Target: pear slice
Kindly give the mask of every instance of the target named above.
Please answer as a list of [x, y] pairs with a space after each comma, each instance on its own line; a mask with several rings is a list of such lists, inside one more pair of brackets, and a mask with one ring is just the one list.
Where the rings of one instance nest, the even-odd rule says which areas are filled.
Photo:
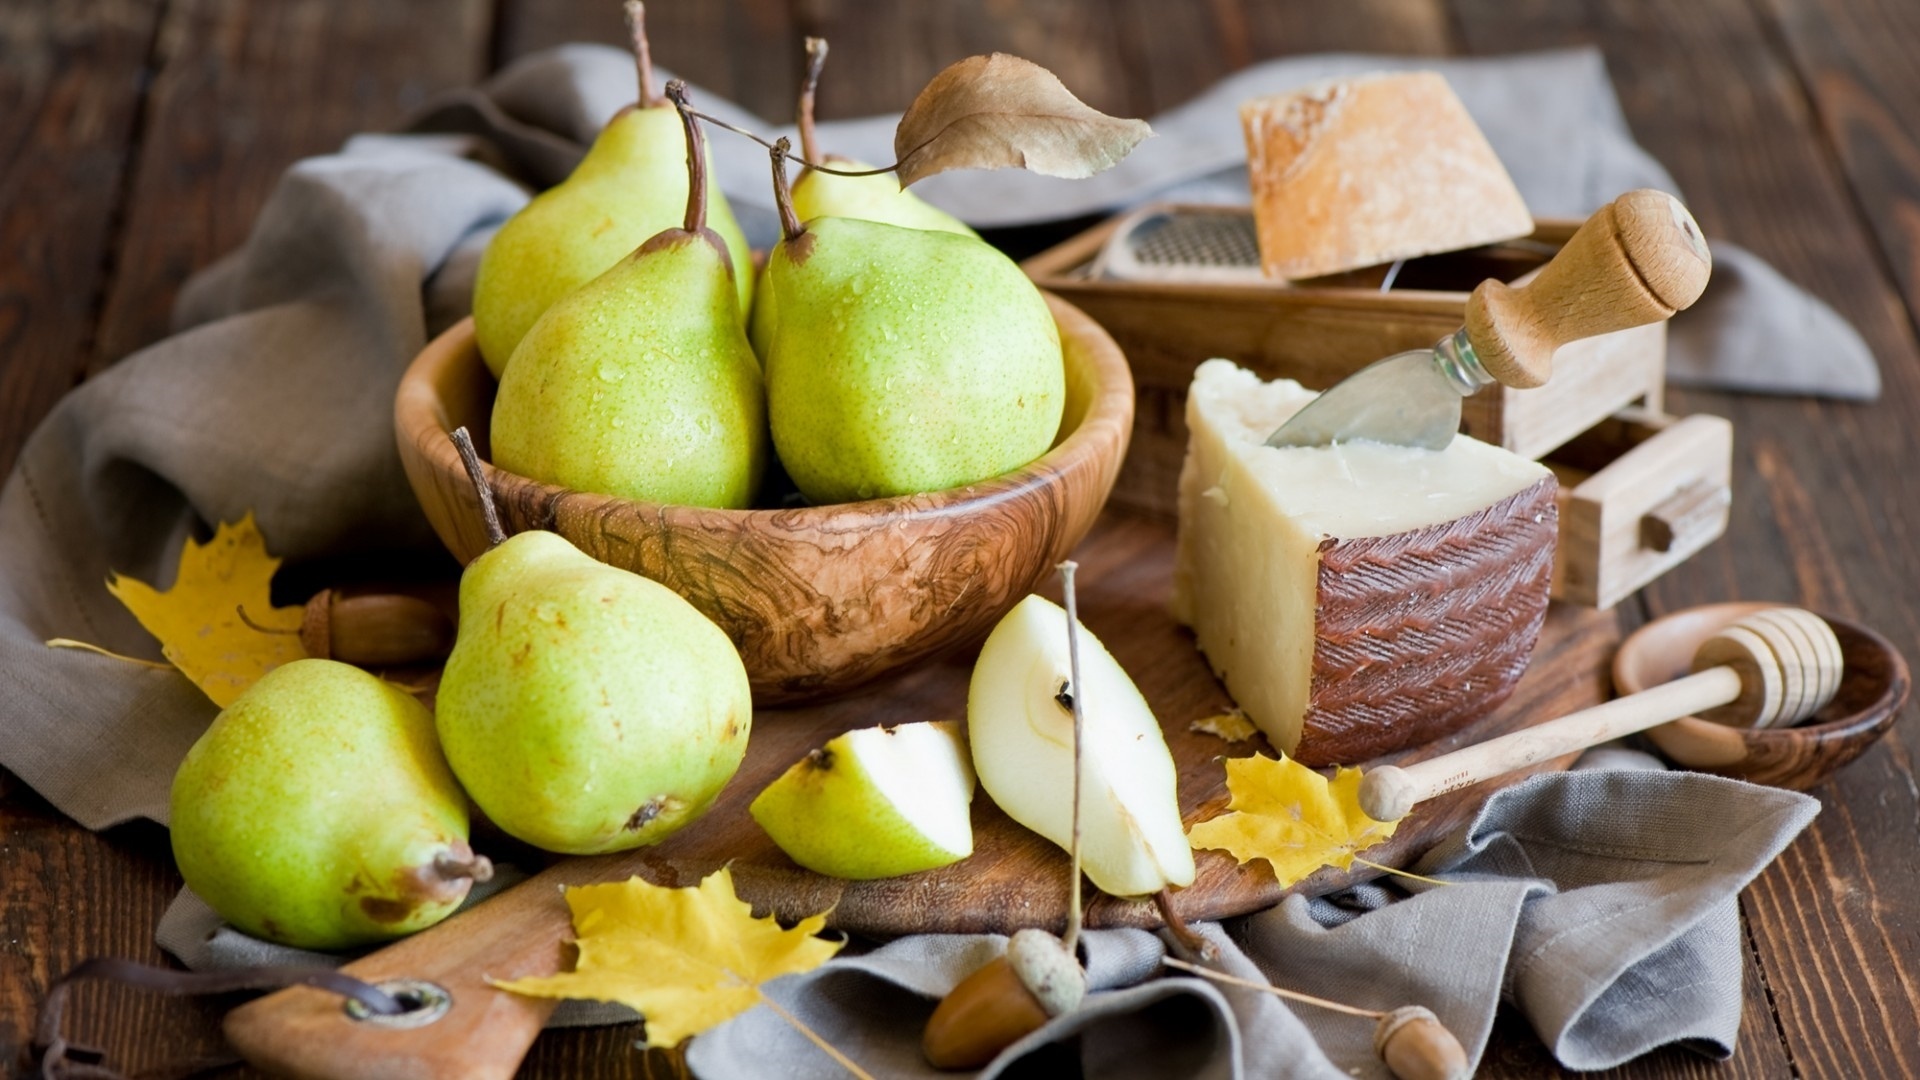
[[957, 721], [935, 721], [849, 731], [803, 758], [761, 792], [750, 805], [750, 814], [794, 861], [815, 872], [839, 878], [859, 880], [892, 877], [948, 865], [972, 854], [973, 841], [969, 810], [976, 780]]
[[1082, 686], [1071, 686], [1066, 612], [1039, 596], [1029, 596], [1003, 618], [984, 643], [972, 674], [968, 705], [968, 735], [979, 780], [991, 798], [1013, 819], [1066, 849], [1072, 837], [1073, 721], [1069, 694], [1079, 692], [1083, 714], [1081, 846], [1084, 871], [1095, 886], [1115, 897], [1141, 896], [1193, 883], [1195, 867], [1178, 806], [1176, 769], [1157, 719], [1135, 685], [1105, 647], [1082, 626], [1080, 631]]

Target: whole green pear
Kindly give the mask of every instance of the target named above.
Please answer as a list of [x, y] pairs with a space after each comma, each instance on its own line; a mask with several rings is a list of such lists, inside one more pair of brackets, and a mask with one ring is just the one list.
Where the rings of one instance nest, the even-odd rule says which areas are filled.
[[171, 786], [172, 849], [186, 884], [231, 924], [255, 936], [302, 948], [337, 949], [405, 935], [436, 923], [457, 908], [475, 877], [485, 880], [491, 868], [468, 848], [468, 805], [437, 744], [432, 714], [407, 693], [353, 666], [330, 660], [301, 659], [270, 671], [221, 713], [188, 753]]
[[[489, 243], [478, 268], [473, 301], [474, 330], [483, 359], [498, 379], [519, 343], [542, 314], [557, 301], [607, 271], [647, 239], [679, 222], [689, 196], [687, 151], [677, 110], [665, 103], [627, 107], [607, 124], [569, 178], [540, 194], [505, 223]], [[710, 179], [706, 183], [710, 225], [724, 243], [734, 266], [744, 268], [732, 285], [736, 292], [736, 318], [743, 321], [751, 300], [750, 250], [718, 185]]]
[[724, 632], [668, 587], [596, 561], [553, 532], [535, 531], [515, 535], [473, 561], [461, 577], [458, 633], [437, 696], [437, 726], [448, 760], [475, 803], [494, 823], [512, 835], [547, 850], [580, 854], [616, 851], [656, 842], [704, 814], [745, 756], [752, 715], [748, 678], [737, 651]]
[[1065, 400], [1064, 366], [1057, 326], [1036, 287], [1009, 258], [977, 238], [831, 216], [812, 220], [775, 247], [768, 260], [768, 285], [777, 313], [764, 359], [772, 439], [781, 461], [803, 494], [818, 504], [940, 490], [977, 482], [1023, 466], [1047, 451], [1058, 431]]
[[[808, 168], [793, 182], [791, 196], [794, 213], [801, 223], [820, 217], [850, 217], [911, 228], [950, 232], [966, 236], [978, 236], [969, 226], [901, 187], [893, 173], [849, 177]], [[874, 166], [836, 155], [820, 155], [814, 128], [814, 100], [819, 74], [828, 51], [826, 40], [810, 36], [806, 41], [809, 62], [801, 87], [796, 120], [804, 157], [810, 162], [820, 162], [843, 172], [871, 172]], [[763, 271], [756, 285], [749, 326], [750, 341], [762, 358], [770, 345], [774, 314]]]
[[[500, 382], [492, 415], [493, 462], [503, 469], [564, 487], [652, 502], [730, 508], [750, 506], [763, 472], [766, 454], [765, 398], [760, 369], [741, 324], [733, 263], [723, 242], [706, 224], [705, 183], [690, 186], [684, 226], [663, 230], [604, 273], [548, 308], [522, 340]], [[688, 115], [683, 128], [689, 145], [699, 145], [698, 126]], [[703, 174], [704, 152], [684, 158]]]

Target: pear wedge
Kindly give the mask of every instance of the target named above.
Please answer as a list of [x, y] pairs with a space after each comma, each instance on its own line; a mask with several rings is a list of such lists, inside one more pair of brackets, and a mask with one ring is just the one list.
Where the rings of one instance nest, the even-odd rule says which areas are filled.
[[976, 780], [957, 721], [938, 721], [853, 730], [838, 736], [800, 760], [754, 799], [749, 813], [796, 863], [827, 876], [858, 880], [897, 876], [948, 865], [972, 854], [973, 841], [969, 810]]
[[967, 733], [978, 778], [990, 797], [1014, 820], [1066, 849], [1072, 839], [1073, 739], [1072, 694], [1078, 693], [1083, 713], [1081, 847], [1084, 872], [1096, 887], [1116, 897], [1142, 896], [1193, 882], [1195, 867], [1178, 806], [1176, 768], [1156, 717], [1134, 684], [1105, 647], [1083, 625], [1080, 630], [1082, 686], [1071, 685], [1066, 612], [1042, 597], [1028, 596], [1001, 620], [984, 643], [970, 679]]

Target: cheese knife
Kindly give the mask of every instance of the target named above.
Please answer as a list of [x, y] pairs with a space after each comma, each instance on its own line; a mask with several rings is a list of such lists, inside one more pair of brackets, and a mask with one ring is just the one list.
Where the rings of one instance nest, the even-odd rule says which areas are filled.
[[1447, 447], [1460, 426], [1462, 399], [1495, 382], [1516, 388], [1538, 387], [1549, 379], [1554, 350], [1567, 342], [1665, 320], [1694, 303], [1707, 285], [1712, 260], [1695, 220], [1675, 196], [1643, 188], [1622, 195], [1589, 218], [1533, 279], [1511, 286], [1490, 278], [1468, 297], [1465, 325], [1430, 348], [1407, 351], [1374, 362], [1329, 389], [1274, 431], [1265, 442], [1274, 447], [1322, 446], [1359, 439], [1438, 450]]

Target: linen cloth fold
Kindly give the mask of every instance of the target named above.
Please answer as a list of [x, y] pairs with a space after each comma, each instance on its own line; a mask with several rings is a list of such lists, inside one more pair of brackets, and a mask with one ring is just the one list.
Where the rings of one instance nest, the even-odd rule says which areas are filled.
[[[526, 189], [560, 179], [602, 121], [631, 97], [631, 62], [618, 50], [572, 46], [523, 60], [481, 90], [452, 96], [422, 116], [415, 135], [368, 136], [289, 169], [243, 248], [192, 280], [176, 306], [176, 331], [70, 393], [28, 442], [0, 500], [0, 763], [89, 829], [140, 817], [165, 822], [171, 774], [216, 710], [180, 676], [43, 645], [51, 637], [73, 637], [133, 656], [159, 657], [155, 643], [101, 585], [112, 571], [167, 584], [185, 537], [252, 511], [274, 552], [294, 565], [347, 556], [424, 556], [439, 549], [398, 467], [390, 407], [400, 373], [431, 335], [464, 314], [475, 264], [492, 229], [526, 201]], [[1802, 797], [1687, 775], [1608, 786], [1582, 776], [1537, 781], [1495, 802], [1442, 869], [1489, 878], [1411, 897], [1337, 927], [1339, 906], [1294, 902], [1232, 926], [1230, 963], [1311, 984], [1340, 968], [1290, 969], [1320, 941], [1366, 961], [1359, 988], [1391, 986], [1434, 1008], [1478, 1048], [1503, 981], [1566, 1064], [1592, 1068], [1673, 1038], [1724, 1049], [1733, 1039], [1740, 981], [1732, 895], [1812, 813]], [[1233, 990], [1146, 976], [1152, 949], [1139, 935], [1090, 935], [1090, 957], [1116, 974], [1094, 1008], [1033, 1037], [1036, 1045], [1080, 1026], [1099, 1027], [1082, 1050], [1092, 1075], [1314, 1075], [1367, 1066], [1348, 1052], [1371, 1037]], [[1540, 213], [1585, 212], [1633, 183], [1663, 184], [1664, 173], [1630, 142], [1596, 53], [1568, 52], [1479, 61], [1418, 60], [1449, 75]], [[1140, 200], [1173, 187], [1231, 193], [1240, 136], [1223, 133], [1238, 99], [1335, 71], [1414, 65], [1401, 59], [1347, 56], [1276, 61], [1236, 74], [1210, 94], [1154, 121], [1161, 133], [1118, 170], [1080, 186], [1005, 172], [928, 183], [928, 196], [983, 226], [1083, 211]], [[1755, 261], [1719, 244], [1718, 315], [1674, 336], [1676, 373], [1690, 332], [1698, 375], [1728, 386], [1870, 395], [1873, 360], [1832, 312]], [[1544, 836], [1586, 837], [1619, 803], [1647, 806], [1645, 821], [1677, 833], [1715, 804], [1723, 821], [1763, 820], [1758, 833], [1698, 834], [1709, 879], [1681, 883], [1661, 858], [1558, 861]], [[880, 978], [931, 995], [985, 946], [914, 937], [776, 991], [788, 996]], [[195, 919], [190, 896], [168, 914], [167, 945], [191, 963], [218, 966], [284, 953]], [[764, 158], [750, 143], [714, 138], [718, 174], [748, 228], [769, 236]], [[821, 125], [836, 150], [886, 161], [885, 119]], [[1597, 914], [1659, 947], [1616, 970], [1620, 938], [1594, 940], [1576, 931]], [[726, 1076], [746, 1036], [726, 1029], [698, 1044], [704, 1070]], [[1506, 963], [1530, 924], [1562, 913], [1576, 924], [1515, 956], [1535, 957], [1517, 970]], [[1796, 383], [1757, 365], [1782, 353], [1821, 381]], [[702, 109], [764, 127], [727, 104], [695, 91]], [[1434, 934], [1471, 932], [1478, 947], [1433, 948]], [[1766, 326], [1769, 349], [1725, 345]], [[1162, 1039], [1162, 1031], [1210, 1031], [1201, 1042]], [[1663, 900], [1671, 889], [1693, 890], [1694, 907]], [[848, 1031], [852, 1049], [886, 1032]], [[744, 1034], [765, 1019], [756, 1014], [735, 1021]], [[1164, 1042], [1185, 1058], [1152, 1057]]]

